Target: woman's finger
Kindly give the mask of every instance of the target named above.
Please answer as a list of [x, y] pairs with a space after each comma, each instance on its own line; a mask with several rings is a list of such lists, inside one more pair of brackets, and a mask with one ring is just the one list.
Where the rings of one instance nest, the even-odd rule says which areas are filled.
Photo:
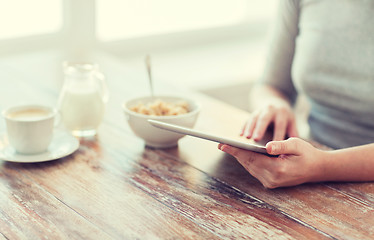
[[268, 112], [264, 112], [259, 116], [253, 131], [253, 139], [256, 141], [260, 141], [263, 137], [268, 127], [272, 121], [273, 119], [273, 115], [274, 115], [272, 111], [266, 111]]
[[249, 163], [253, 162], [255, 160], [257, 153], [250, 151], [245, 150], [238, 148], [225, 144], [219, 144], [219, 149], [233, 156], [240, 161], [246, 164]]
[[245, 137], [249, 139], [252, 137], [254, 129], [255, 129], [256, 124], [258, 117], [257, 113], [256, 115], [253, 116], [248, 123], [245, 134]]
[[299, 134], [297, 128], [296, 119], [293, 117], [292, 117], [289, 122], [287, 130], [287, 133], [288, 137], [299, 137]]
[[240, 164], [253, 176], [263, 183], [263, 184], [266, 183], [266, 179], [268, 172], [269, 174], [268, 169], [271, 168], [274, 159], [268, 157], [262, 154], [257, 153], [236, 148], [229, 145], [223, 144], [219, 144], [219, 149], [235, 157]]
[[249, 119], [248, 119], [243, 126], [240, 133], [240, 136], [243, 136], [247, 128], [248, 122], [251, 120]]
[[287, 126], [287, 114], [285, 113], [279, 112], [275, 117], [274, 123], [274, 127], [273, 140], [276, 141], [284, 140], [285, 138]]
[[299, 148], [300, 142], [299, 144], [300, 139], [296, 138], [289, 138], [289, 139], [282, 141], [272, 141], [267, 143], [266, 145], [266, 149], [269, 154], [276, 155], [287, 154], [300, 155], [301, 153], [301, 149]]

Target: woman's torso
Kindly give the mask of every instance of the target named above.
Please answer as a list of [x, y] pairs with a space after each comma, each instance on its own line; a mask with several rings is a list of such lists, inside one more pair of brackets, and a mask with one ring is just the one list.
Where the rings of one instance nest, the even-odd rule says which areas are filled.
[[342, 148], [374, 142], [374, 0], [301, 0], [299, 4], [299, 33], [296, 39], [295, 52], [292, 68], [292, 79], [297, 90], [303, 92], [311, 102], [310, 124], [312, 137], [318, 141], [335, 148]]

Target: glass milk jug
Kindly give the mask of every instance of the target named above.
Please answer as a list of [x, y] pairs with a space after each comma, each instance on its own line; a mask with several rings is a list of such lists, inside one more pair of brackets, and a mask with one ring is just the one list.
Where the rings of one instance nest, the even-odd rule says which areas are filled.
[[108, 92], [103, 74], [99, 72], [97, 64], [87, 63], [81, 63], [63, 62], [64, 78], [64, 83], [60, 95], [58, 104], [62, 121], [66, 128], [71, 131], [73, 135], [81, 137], [96, 135], [98, 126], [100, 125], [104, 115], [105, 105], [108, 99]]

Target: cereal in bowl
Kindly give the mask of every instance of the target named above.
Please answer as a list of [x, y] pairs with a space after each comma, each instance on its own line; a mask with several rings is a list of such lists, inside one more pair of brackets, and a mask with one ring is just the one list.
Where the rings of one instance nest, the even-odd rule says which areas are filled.
[[141, 102], [134, 106], [129, 109], [133, 111], [135, 111], [134, 112], [146, 115], [161, 116], [173, 116], [188, 113], [188, 103], [184, 101], [176, 102], [175, 103], [167, 102], [158, 99], [154, 101], [146, 104], [141, 103]]

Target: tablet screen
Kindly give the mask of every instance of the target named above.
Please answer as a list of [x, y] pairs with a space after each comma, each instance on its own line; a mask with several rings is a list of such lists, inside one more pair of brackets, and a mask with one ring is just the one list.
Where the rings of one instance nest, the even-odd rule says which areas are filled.
[[229, 145], [243, 149], [252, 151], [264, 154], [268, 154], [267, 153], [265, 146], [258, 145], [240, 141], [233, 139], [218, 136], [204, 132], [185, 127], [184, 127], [177, 125], [149, 119], [148, 122], [153, 126], [162, 129], [175, 132], [178, 133], [192, 136], [208, 140], [220, 143], [228, 144]]

